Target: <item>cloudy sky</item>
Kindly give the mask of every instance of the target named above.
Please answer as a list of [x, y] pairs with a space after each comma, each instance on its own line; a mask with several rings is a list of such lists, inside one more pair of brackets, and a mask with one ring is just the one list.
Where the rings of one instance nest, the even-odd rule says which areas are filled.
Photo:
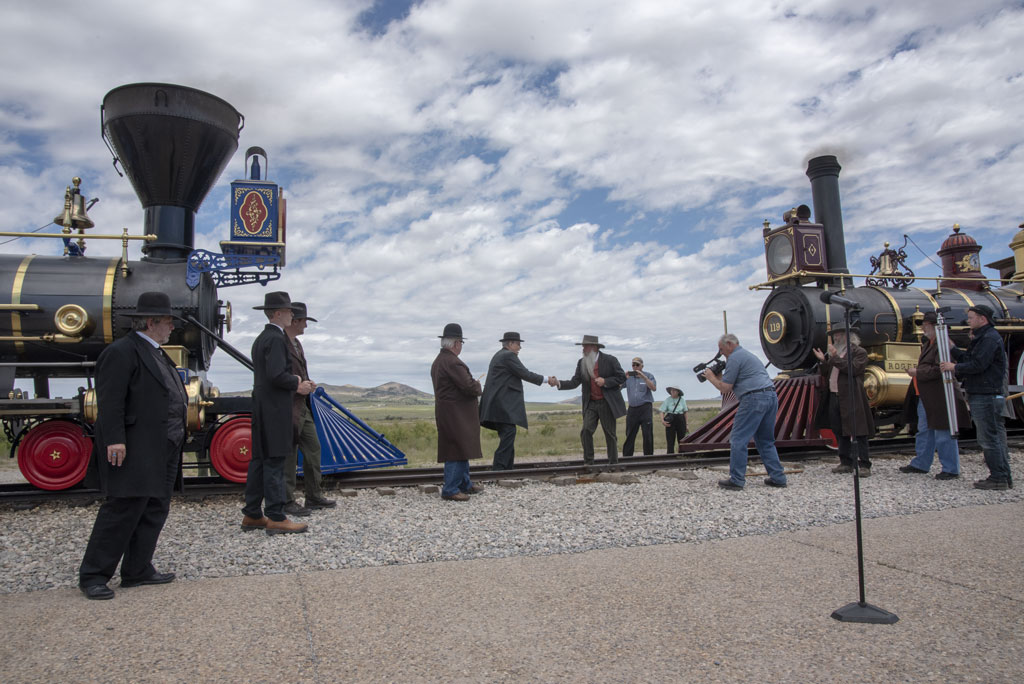
[[[765, 295], [746, 288], [766, 278], [761, 225], [794, 205], [811, 201], [805, 160], [822, 153], [838, 155], [849, 268], [862, 273], [887, 240], [899, 246], [907, 233], [912, 266], [919, 275], [938, 276], [934, 253], [955, 222], [984, 245], [982, 264], [1003, 258], [1023, 216], [1024, 2], [920, 0], [874, 4], [829, 0], [691, 2], [522, 0], [327, 1], [51, 2], [7, 4], [0, 27], [0, 183], [6, 198], [2, 230], [33, 230], [53, 219], [72, 175], [81, 176], [97, 231], [142, 233], [142, 209], [128, 181], [117, 176], [98, 132], [104, 93], [127, 82], [166, 82], [192, 86], [224, 98], [246, 117], [238, 151], [199, 211], [197, 246], [213, 250], [227, 237], [229, 180], [243, 176], [243, 150], [256, 144], [269, 152], [269, 178], [284, 186], [288, 200], [288, 267], [274, 289], [286, 289], [318, 318], [305, 337], [316, 381], [371, 386], [396, 380], [430, 392], [429, 367], [445, 322], [460, 322], [468, 340], [462, 356], [475, 374], [483, 373], [503, 331], [518, 330], [526, 341], [520, 358], [534, 371], [565, 377], [572, 373], [582, 334], [596, 334], [623, 363], [640, 354], [663, 387], [679, 382], [691, 399], [713, 395], [688, 369], [711, 356], [727, 310], [729, 329], [760, 356], [756, 319]], [[251, 285], [221, 290], [236, 312], [230, 342], [247, 351], [265, 320], [251, 309], [267, 290]], [[219, 351], [210, 376], [225, 392], [252, 386], [246, 370]], [[58, 254], [53, 242], [20, 240], [0, 246], [5, 253]], [[554, 401], [569, 395], [529, 385], [528, 399]], [[120, 246], [92, 241], [89, 256], [116, 254]]]

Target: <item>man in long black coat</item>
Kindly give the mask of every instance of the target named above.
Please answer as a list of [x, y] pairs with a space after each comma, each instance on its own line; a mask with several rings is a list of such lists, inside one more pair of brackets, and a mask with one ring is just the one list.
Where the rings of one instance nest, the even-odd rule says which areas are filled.
[[285, 292], [266, 293], [264, 305], [253, 309], [264, 310], [269, 322], [254, 342], [252, 349], [254, 376], [252, 424], [252, 454], [247, 475], [242, 525], [243, 530], [265, 529], [268, 534], [298, 533], [306, 531], [307, 525], [289, 521], [283, 510], [287, 500], [284, 473], [285, 461], [293, 449], [292, 408], [294, 393], [309, 394], [313, 383], [301, 379], [291, 372], [289, 342], [284, 330], [290, 324], [293, 312], [289, 295]]
[[185, 437], [186, 392], [173, 362], [159, 346], [168, 342], [174, 327], [169, 297], [160, 291], [140, 294], [133, 318], [132, 332], [109, 345], [100, 355], [96, 369], [97, 416], [91, 477], [98, 476], [100, 488], [108, 497], [101, 505], [79, 570], [79, 587], [89, 599], [112, 599], [115, 593], [107, 585], [121, 561], [121, 587], [169, 583], [176, 575], [157, 572], [152, 561], [159, 536], [168, 515], [172, 490], [177, 478], [182, 445]]
[[582, 385], [583, 426], [581, 433], [584, 461], [588, 468], [593, 467], [594, 457], [593, 436], [599, 421], [604, 433], [609, 463], [613, 466], [617, 465], [616, 430], [616, 420], [627, 413], [621, 390], [626, 381], [626, 375], [616, 357], [600, 352], [604, 345], [600, 344], [597, 336], [584, 335], [582, 343], [575, 343], [583, 348], [583, 356], [578, 363], [575, 374], [571, 379], [560, 381], [553, 376], [548, 379], [549, 384], [561, 390], [570, 390]]
[[494, 454], [492, 466], [494, 470], [512, 469], [514, 462], [514, 445], [516, 434], [516, 426], [528, 427], [523, 390], [523, 379], [538, 386], [544, 382], [544, 377], [540, 374], [529, 371], [517, 357], [523, 343], [518, 332], [506, 332], [500, 341], [502, 348], [493, 356], [489, 366], [480, 406], [480, 423], [483, 427], [498, 431], [499, 445]]

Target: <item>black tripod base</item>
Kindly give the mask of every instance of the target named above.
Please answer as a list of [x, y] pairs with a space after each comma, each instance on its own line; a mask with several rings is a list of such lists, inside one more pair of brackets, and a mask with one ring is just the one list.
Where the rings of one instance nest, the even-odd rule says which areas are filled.
[[898, 616], [868, 603], [854, 602], [833, 611], [831, 617], [842, 622], [853, 622], [877, 624], [893, 624], [899, 620]]

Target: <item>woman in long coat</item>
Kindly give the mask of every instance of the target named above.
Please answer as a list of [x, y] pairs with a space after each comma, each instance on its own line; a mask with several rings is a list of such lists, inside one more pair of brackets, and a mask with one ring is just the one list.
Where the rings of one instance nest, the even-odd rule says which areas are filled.
[[[825, 400], [819, 407], [815, 422], [817, 426], [831, 428], [838, 441], [840, 464], [832, 470], [837, 473], [853, 473], [853, 461], [851, 446], [856, 448], [861, 476], [869, 476], [871, 467], [868, 449], [868, 439], [876, 434], [871, 412], [864, 386], [864, 374], [868, 361], [867, 353], [860, 345], [860, 338], [852, 332], [848, 346], [845, 331], [834, 330], [830, 333], [833, 337], [826, 354], [817, 348], [813, 350], [826, 386]], [[852, 359], [854, 403], [850, 401], [850, 381], [848, 358]]]
[[438, 433], [438, 463], [444, 463], [445, 474], [441, 497], [447, 500], [468, 501], [468, 495], [483, 490], [470, 481], [468, 460], [482, 458], [478, 398], [482, 393], [481, 384], [472, 377], [467, 365], [458, 358], [463, 346], [462, 330], [459, 324], [447, 324], [441, 337], [442, 347], [431, 368], [431, 374], [435, 398], [435, 417]]
[[[946, 405], [938, 349], [936, 345], [936, 314], [927, 311], [921, 325], [923, 336], [920, 355], [916, 368], [907, 370], [914, 380], [907, 393], [903, 413], [904, 422], [917, 428], [915, 439], [916, 457], [906, 466], [901, 467], [900, 471], [906, 473], [928, 473], [937, 450], [942, 471], [935, 477], [942, 480], [955, 479], [960, 475], [959, 453], [957, 440], [950, 432], [949, 418]], [[955, 388], [954, 394], [958, 425], [970, 426], [970, 415], [959, 389]]]

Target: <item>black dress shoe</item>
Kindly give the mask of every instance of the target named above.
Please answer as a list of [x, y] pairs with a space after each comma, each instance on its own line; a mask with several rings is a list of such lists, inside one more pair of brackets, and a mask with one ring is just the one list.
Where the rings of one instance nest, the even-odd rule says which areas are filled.
[[310, 516], [312, 511], [308, 508], [300, 505], [297, 502], [293, 501], [286, 504], [283, 508], [283, 513], [294, 516]]
[[304, 506], [308, 509], [313, 509], [334, 508], [337, 504], [335, 500], [331, 500], [324, 498], [315, 498], [307, 497], [304, 502]]
[[730, 479], [722, 479], [718, 481], [718, 486], [724, 489], [737, 491], [741, 491], [743, 487], [734, 482]]
[[95, 585], [81, 586], [79, 587], [82, 592], [88, 599], [95, 600], [104, 600], [113, 599], [116, 593], [105, 584]]
[[771, 487], [784, 488], [788, 486], [788, 484], [784, 482], [781, 483], [773, 480], [771, 478], [767, 478], [764, 480], [764, 484]]
[[910, 465], [899, 467], [899, 472], [910, 474], [927, 474], [928, 470], [923, 470]]
[[120, 587], [124, 588], [128, 588], [145, 585], [152, 585], [165, 584], [173, 581], [176, 577], [175, 573], [162, 573], [156, 572], [148, 577], [138, 580], [126, 580], [122, 579]]
[[935, 478], [937, 480], [945, 480], [958, 479], [960, 476], [957, 474], [952, 473], [943, 471], [936, 475]]

